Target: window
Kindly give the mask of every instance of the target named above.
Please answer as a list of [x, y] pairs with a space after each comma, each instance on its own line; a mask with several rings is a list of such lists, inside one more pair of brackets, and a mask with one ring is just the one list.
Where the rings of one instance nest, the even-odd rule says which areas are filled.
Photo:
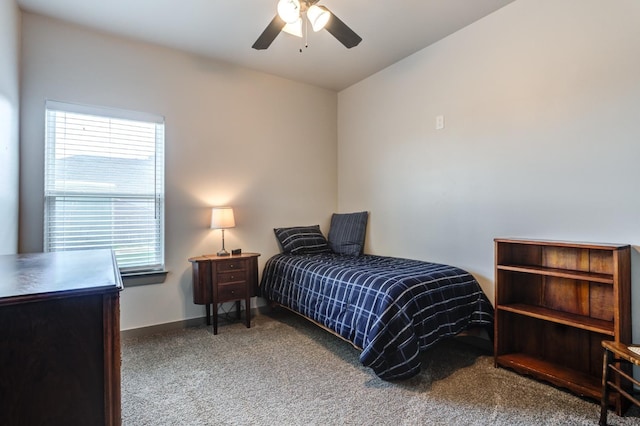
[[46, 101], [44, 251], [60, 251], [105, 248], [113, 249], [122, 273], [162, 271], [164, 267], [164, 118], [150, 114], [50, 101]]

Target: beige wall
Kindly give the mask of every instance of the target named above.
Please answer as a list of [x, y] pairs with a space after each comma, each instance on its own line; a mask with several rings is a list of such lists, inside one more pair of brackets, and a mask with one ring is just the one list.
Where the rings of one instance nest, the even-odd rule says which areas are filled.
[[18, 210], [19, 188], [18, 180], [19, 164], [19, 77], [20, 15], [15, 0], [1, 0], [0, 5], [0, 219], [0, 254], [16, 254], [18, 247]]
[[[633, 245], [633, 307], [640, 310], [640, 229], [638, 225], [639, 197], [635, 195], [640, 153], [640, 26], [640, 4], [634, 0], [603, 2], [596, 0], [520, 0], [338, 94], [327, 91], [166, 49], [91, 32], [31, 14], [24, 14], [21, 185], [21, 251], [39, 251], [42, 247], [42, 179], [43, 107], [45, 98], [161, 113], [167, 120], [167, 267], [171, 272], [165, 284], [125, 289], [122, 316], [124, 329], [202, 316], [202, 308], [192, 305], [188, 257], [218, 250], [220, 234], [206, 229], [209, 205], [228, 204], [235, 206], [238, 227], [227, 232], [227, 246], [262, 252], [261, 264], [277, 250], [271, 227], [320, 223], [326, 232], [331, 211], [371, 211], [366, 251], [451, 263], [464, 267], [478, 277], [486, 292], [493, 298], [493, 237], [506, 236], [629, 243]], [[445, 129], [435, 130], [435, 116], [445, 115]], [[299, 112], [312, 107], [316, 113], [312, 119]], [[633, 335], [640, 341], [640, 326]]]
[[259, 267], [278, 250], [273, 233], [273, 227], [319, 223], [326, 233], [330, 216], [337, 206], [337, 96], [334, 92], [167, 49], [100, 34], [26, 12], [23, 16], [22, 168], [21, 179], [22, 190], [20, 252], [42, 251], [44, 103], [46, 99], [122, 108], [161, 114], [166, 120], [166, 267], [170, 271], [166, 283], [125, 289], [122, 295], [122, 328], [127, 329], [204, 316], [204, 308], [192, 304], [190, 257], [216, 252], [221, 246], [220, 232], [208, 229], [211, 205], [230, 205], [235, 208], [237, 227], [225, 233], [226, 247], [262, 253]]
[[[633, 304], [636, 340], [640, 340], [640, 216], [640, 166], [640, 2], [633, 0], [602, 1], [598, 0], [518, 0], [484, 19], [339, 93], [338, 204], [340, 211], [371, 210], [367, 250], [375, 253], [397, 255], [455, 264], [464, 267], [477, 276], [486, 292], [493, 298], [493, 237], [523, 237], [633, 244]], [[445, 116], [445, 129], [435, 130], [436, 115]]]

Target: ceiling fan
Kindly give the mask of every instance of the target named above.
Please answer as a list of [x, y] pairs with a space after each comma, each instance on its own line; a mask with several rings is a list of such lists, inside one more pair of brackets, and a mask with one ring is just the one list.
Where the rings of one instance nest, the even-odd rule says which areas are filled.
[[277, 8], [278, 12], [270, 23], [254, 43], [252, 48], [259, 50], [267, 49], [282, 30], [302, 38], [302, 28], [304, 17], [310, 23], [314, 31], [319, 31], [324, 28], [346, 47], [351, 48], [358, 45], [362, 39], [350, 28], [342, 21], [325, 7], [316, 5], [320, 0], [279, 0]]

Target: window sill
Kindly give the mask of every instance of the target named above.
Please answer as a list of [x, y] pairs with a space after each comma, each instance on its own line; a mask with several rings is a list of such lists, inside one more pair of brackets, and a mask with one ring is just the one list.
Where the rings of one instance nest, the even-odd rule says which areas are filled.
[[121, 274], [122, 279], [124, 288], [156, 284], [160, 284], [165, 282], [168, 271], [164, 270], [162, 271], [139, 272], [135, 273], [125, 273]]

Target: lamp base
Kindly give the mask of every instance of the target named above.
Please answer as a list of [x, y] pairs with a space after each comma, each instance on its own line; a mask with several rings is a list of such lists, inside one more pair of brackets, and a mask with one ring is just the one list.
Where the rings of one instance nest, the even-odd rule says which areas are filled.
[[221, 229], [222, 233], [222, 246], [221, 250], [217, 252], [217, 256], [227, 256], [231, 255], [225, 250], [224, 229], [225, 228]]

